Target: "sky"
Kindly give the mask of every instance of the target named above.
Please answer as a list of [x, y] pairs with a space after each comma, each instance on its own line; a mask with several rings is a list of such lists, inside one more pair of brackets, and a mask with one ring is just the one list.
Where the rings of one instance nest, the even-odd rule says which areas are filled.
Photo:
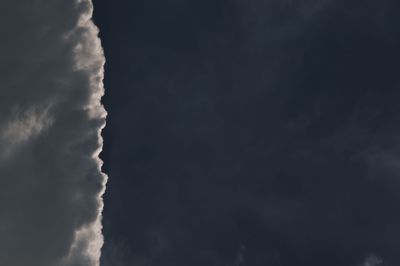
[[316, 0], [303, 1], [273, 0], [242, 1], [238, 0], [121, 0], [109, 1], [95, 0], [95, 22], [99, 27], [106, 58], [105, 73], [106, 94], [103, 101], [109, 114], [104, 134], [105, 144], [102, 156], [105, 162], [105, 170], [110, 177], [105, 196], [103, 265], [140, 266], [389, 266], [400, 265], [400, 216], [399, 83], [400, 5], [398, 1]]
[[252, 0], [92, 0], [2, 0], [0, 11], [0, 234], [0, 265], [9, 266], [398, 266], [400, 239], [400, 80], [398, 76], [400, 57], [400, 2], [393, 0]]

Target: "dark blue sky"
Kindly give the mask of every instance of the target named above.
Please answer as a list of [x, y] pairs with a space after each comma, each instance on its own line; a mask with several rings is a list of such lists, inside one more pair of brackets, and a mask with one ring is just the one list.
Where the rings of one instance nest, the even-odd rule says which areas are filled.
[[400, 128], [399, 83], [400, 5], [398, 1], [314, 0], [307, 1], [267, 0], [244, 1], [234, 0], [119, 0], [109, 1], [95, 0], [95, 20], [101, 31], [101, 36], [107, 59], [104, 102], [109, 113], [102, 156], [110, 178], [105, 198], [104, 226], [105, 240], [103, 263], [107, 266], [351, 266], [400, 265], [398, 250], [400, 243]]

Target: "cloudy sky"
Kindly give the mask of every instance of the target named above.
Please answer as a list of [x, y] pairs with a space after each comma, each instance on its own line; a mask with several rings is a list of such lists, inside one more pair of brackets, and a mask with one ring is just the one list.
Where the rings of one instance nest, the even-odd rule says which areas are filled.
[[[400, 266], [400, 225], [400, 35], [400, 1], [393, 0], [109, 0], [71, 0], [0, 0], [0, 246], [0, 266]], [[94, 24], [91, 18], [94, 5]]]

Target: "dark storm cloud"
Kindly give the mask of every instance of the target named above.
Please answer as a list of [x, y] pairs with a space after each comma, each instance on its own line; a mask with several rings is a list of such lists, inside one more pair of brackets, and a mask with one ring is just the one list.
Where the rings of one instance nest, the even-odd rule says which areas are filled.
[[100, 216], [105, 178], [100, 169], [102, 162], [97, 158], [102, 146], [100, 132], [105, 122], [105, 112], [99, 101], [103, 91], [102, 81], [104, 57], [97, 35], [98, 31], [91, 21], [92, 5], [90, 1], [84, 0], [69, 1], [55, 0], [23, 0], [19, 1], [3, 1], [0, 13], [0, 125], [0, 265], [15, 266], [29, 265], [36, 266], [99, 266], [100, 248], [103, 242], [101, 231]]
[[122, 265], [181, 266], [226, 265], [323, 266], [398, 265], [400, 261], [397, 249], [400, 237], [399, 156], [400, 109], [397, 103], [400, 96], [398, 74], [399, 50], [399, 3], [392, 1], [160, 1], [130, 3], [120, 0], [116, 6], [126, 6], [125, 10], [98, 2], [98, 20], [103, 29], [104, 41], [109, 60], [106, 82], [115, 89], [113, 94], [106, 97], [105, 102], [112, 111], [106, 133], [106, 167], [113, 177], [105, 217], [105, 234], [110, 244], [106, 243], [104, 261], [113, 266], [114, 258]]

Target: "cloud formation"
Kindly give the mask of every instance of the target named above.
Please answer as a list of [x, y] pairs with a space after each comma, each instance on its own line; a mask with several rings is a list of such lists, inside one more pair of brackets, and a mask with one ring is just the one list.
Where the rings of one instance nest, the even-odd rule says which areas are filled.
[[103, 242], [101, 227], [102, 196], [105, 187], [106, 177], [101, 171], [102, 161], [98, 158], [102, 145], [101, 131], [105, 124], [106, 113], [100, 101], [103, 94], [103, 72], [104, 58], [97, 30], [91, 19], [93, 8], [91, 0], [28, 0], [14, 1], [8, 0], [3, 3], [0, 13], [0, 32], [3, 40], [0, 46], [0, 136], [0, 265], [15, 266], [99, 266], [100, 249]]

